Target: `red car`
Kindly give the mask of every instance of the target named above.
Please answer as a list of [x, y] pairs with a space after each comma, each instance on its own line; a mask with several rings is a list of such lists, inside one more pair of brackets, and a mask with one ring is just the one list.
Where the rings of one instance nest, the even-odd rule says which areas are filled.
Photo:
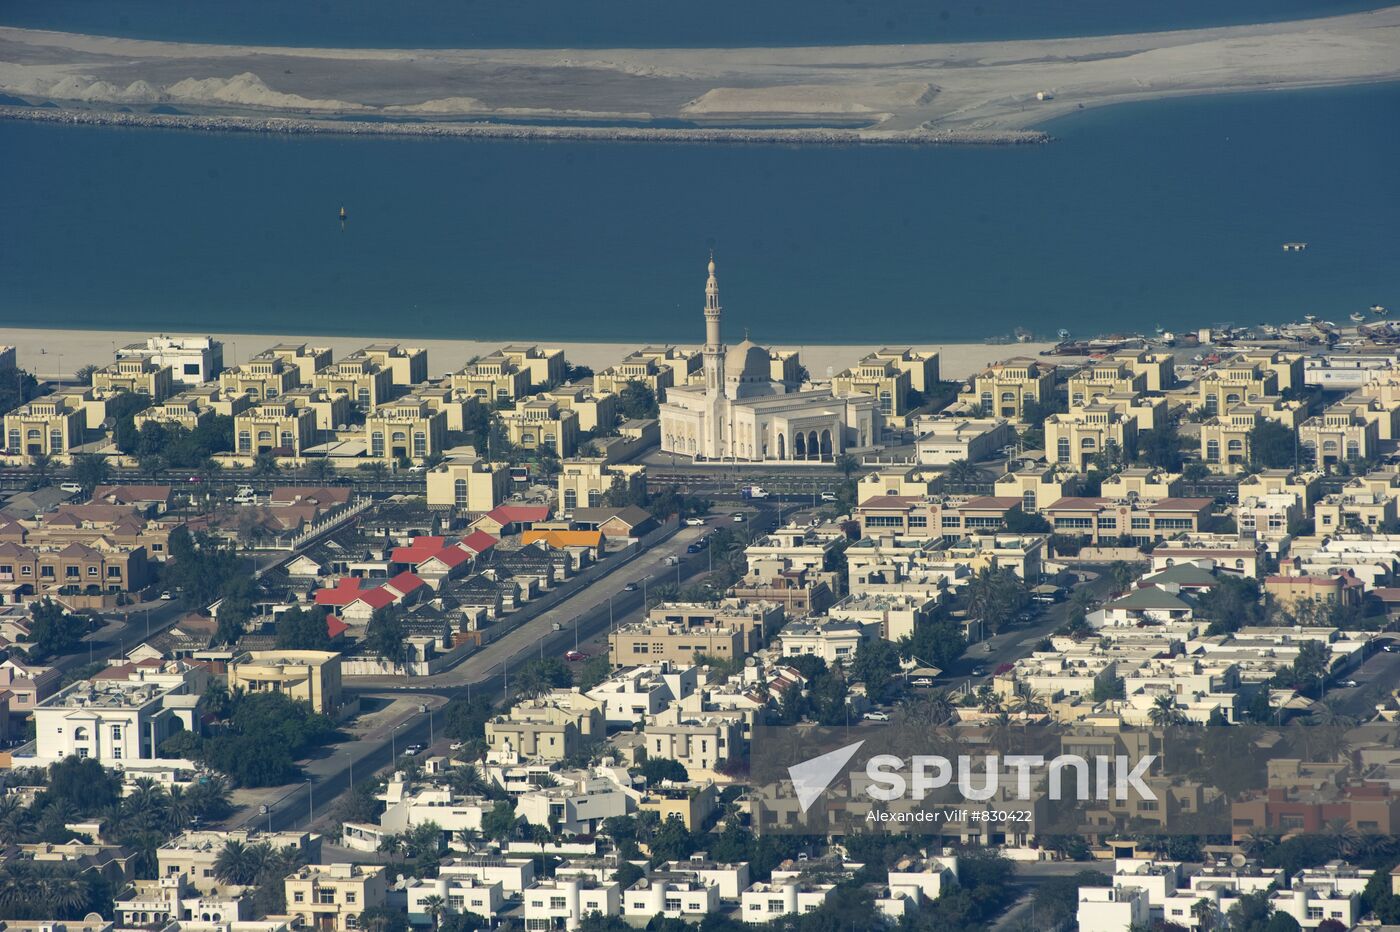
[[573, 662], [583, 661], [588, 659], [589, 655], [585, 652], [574, 650], [570, 650], [564, 654], [566, 661]]

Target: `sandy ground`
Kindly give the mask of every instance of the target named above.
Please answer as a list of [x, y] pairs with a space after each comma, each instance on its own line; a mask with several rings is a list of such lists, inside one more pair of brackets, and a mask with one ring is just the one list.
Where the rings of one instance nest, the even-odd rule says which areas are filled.
[[509, 50], [341, 50], [182, 44], [0, 28], [0, 92], [36, 102], [51, 100], [65, 107], [110, 110], [161, 105], [185, 112], [242, 115], [479, 118], [507, 119], [524, 114], [555, 120], [681, 118], [704, 125], [774, 125], [786, 120], [859, 118], [874, 136], [955, 130], [1012, 132], [1075, 109], [1164, 96], [1400, 80], [1400, 5], [1380, 10], [1312, 20], [1106, 37], [917, 45], [718, 49]]
[[[391, 335], [376, 337], [348, 337], [267, 335], [201, 332], [184, 335], [211, 335], [225, 343], [225, 365], [231, 365], [279, 342], [302, 342], [333, 348], [336, 358], [372, 342], [397, 342], [429, 350], [429, 371], [433, 379], [461, 368], [469, 358], [486, 354], [511, 341], [563, 348], [570, 363], [602, 369], [617, 363], [637, 346], [623, 343], [541, 343], [537, 339], [485, 342], [459, 340], [404, 339]], [[0, 331], [0, 344], [16, 346], [19, 365], [41, 377], [71, 376], [81, 365], [103, 365], [112, 362], [116, 348], [145, 341], [150, 332], [9, 328]], [[963, 379], [993, 361], [1019, 355], [1035, 355], [1052, 343], [989, 344], [975, 343], [916, 345], [917, 350], [940, 352], [940, 369], [944, 379]], [[813, 345], [772, 348], [797, 349], [814, 380], [825, 380], [829, 374], [852, 366], [878, 345]], [[882, 344], [902, 348], [908, 344], [897, 342]]]

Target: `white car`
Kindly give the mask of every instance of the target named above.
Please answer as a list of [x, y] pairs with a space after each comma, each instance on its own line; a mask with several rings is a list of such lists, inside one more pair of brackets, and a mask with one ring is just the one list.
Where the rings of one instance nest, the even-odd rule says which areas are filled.
[[694, 516], [686, 518], [684, 522], [686, 526], [703, 526], [707, 523], [703, 517]]
[[79, 493], [82, 491], [82, 487], [79, 483], [73, 482], [65, 482], [60, 485], [61, 490], [68, 493]]
[[933, 687], [933, 679], [926, 677], [920, 677], [913, 680], [911, 684], [915, 687]]
[[890, 716], [888, 713], [880, 711], [871, 711], [864, 714], [863, 719], [871, 721], [886, 722], [890, 722]]
[[822, 492], [819, 499], [823, 502], [835, 502], [838, 500], [836, 494], [832, 492]]
[[1350, 680], [1343, 681], [1341, 685], [1348, 688], [1355, 688], [1359, 686], [1359, 684], [1357, 681], [1349, 679]]

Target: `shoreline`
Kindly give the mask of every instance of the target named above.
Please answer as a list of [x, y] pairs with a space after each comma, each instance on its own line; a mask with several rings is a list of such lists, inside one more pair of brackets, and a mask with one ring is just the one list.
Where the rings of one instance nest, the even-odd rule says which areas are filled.
[[1044, 124], [1068, 113], [1119, 103], [1180, 96], [1364, 84], [1400, 80], [1394, 37], [1400, 26], [1400, 4], [1363, 12], [1234, 26], [1067, 38], [881, 45], [711, 48], [508, 49], [345, 49], [182, 43], [0, 27], [0, 93], [22, 105], [2, 115], [57, 122], [286, 133], [692, 142], [958, 144], [1045, 142]]
[[[461, 368], [471, 357], [484, 355], [505, 345], [524, 344], [563, 349], [569, 362], [599, 370], [618, 364], [625, 355], [648, 344], [644, 341], [624, 342], [549, 341], [531, 337], [519, 340], [413, 339], [386, 334], [376, 336], [234, 333], [190, 329], [163, 332], [173, 336], [209, 336], [224, 343], [225, 366], [231, 366], [277, 343], [302, 343], [330, 347], [337, 358], [371, 343], [386, 342], [425, 348], [429, 354], [429, 377], [434, 379]], [[40, 378], [70, 377], [80, 366], [111, 364], [116, 349], [159, 335], [157, 331], [42, 328], [6, 328], [0, 342], [17, 347], [18, 365]], [[828, 368], [837, 373], [858, 363], [863, 356], [882, 347], [910, 347], [919, 351], [937, 351], [940, 355], [940, 377], [945, 380], [962, 380], [992, 362], [1014, 356], [1035, 356], [1055, 344], [1048, 341], [1020, 343], [906, 343], [899, 340], [868, 344], [771, 344], [772, 350], [798, 350], [814, 381], [826, 381]], [[690, 349], [691, 343], [654, 341], [649, 345], [672, 345]]]
[[564, 124], [462, 123], [411, 123], [271, 117], [139, 113], [110, 111], [53, 109], [34, 106], [0, 105], [0, 119], [63, 125], [106, 126], [285, 135], [330, 135], [513, 140], [751, 144], [884, 145], [953, 145], [976, 146], [1036, 145], [1050, 143], [1054, 137], [1039, 130], [977, 130], [963, 129], [892, 131], [835, 128], [747, 129], [738, 127], [694, 128], [568, 126]]

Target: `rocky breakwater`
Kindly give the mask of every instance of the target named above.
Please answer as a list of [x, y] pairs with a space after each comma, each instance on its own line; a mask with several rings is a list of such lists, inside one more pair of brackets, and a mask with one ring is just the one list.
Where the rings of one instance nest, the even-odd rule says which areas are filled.
[[592, 126], [464, 122], [440, 123], [316, 119], [230, 115], [210, 115], [121, 112], [0, 105], [0, 118], [73, 125], [97, 125], [279, 134], [326, 134], [460, 138], [656, 142], [793, 144], [1002, 145], [1042, 144], [1051, 140], [1046, 133], [1030, 130], [933, 130], [923, 129], [892, 131], [863, 128], [785, 128]]

